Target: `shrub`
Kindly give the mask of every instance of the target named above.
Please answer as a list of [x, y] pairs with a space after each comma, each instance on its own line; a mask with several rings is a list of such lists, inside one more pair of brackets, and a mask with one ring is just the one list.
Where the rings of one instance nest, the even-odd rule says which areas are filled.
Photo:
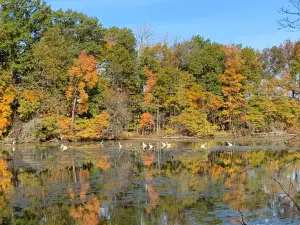
[[185, 134], [191, 136], [197, 136], [201, 137], [206, 136], [210, 136], [214, 135], [216, 130], [216, 126], [212, 126], [207, 120], [207, 116], [199, 111], [191, 108], [184, 110], [180, 115], [172, 118], [170, 122], [177, 126], [179, 131], [183, 134]]
[[[74, 128], [74, 138], [77, 140], [97, 140], [103, 137], [105, 130], [109, 125], [109, 115], [106, 113], [102, 113], [90, 119], [84, 118], [80, 118], [75, 121]], [[64, 137], [65, 138], [71, 140], [73, 137], [71, 118], [61, 118], [59, 121], [59, 125], [61, 132]]]
[[40, 140], [41, 141], [45, 141], [60, 137], [60, 130], [56, 119], [52, 118], [44, 118], [35, 126], [34, 131], [36, 138]]

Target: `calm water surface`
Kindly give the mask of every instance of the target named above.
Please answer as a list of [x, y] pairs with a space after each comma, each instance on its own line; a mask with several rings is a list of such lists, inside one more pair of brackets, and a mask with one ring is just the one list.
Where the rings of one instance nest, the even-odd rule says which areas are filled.
[[287, 141], [280, 140], [274, 141], [263, 139], [234, 140], [235, 147], [230, 148], [223, 146], [223, 140], [207, 140], [209, 150], [200, 150], [200, 146], [206, 141], [169, 141], [173, 145], [168, 149], [161, 149], [160, 141], [150, 141], [156, 147], [153, 151], [142, 150], [142, 141], [121, 141], [123, 148], [119, 149], [118, 142], [104, 142], [103, 146], [98, 143], [83, 143], [72, 146], [66, 151], [62, 152], [59, 144], [0, 146], [0, 224], [45, 224], [66, 225], [77, 224], [84, 225], [113, 224], [117, 225], [178, 224], [240, 224], [241, 217], [238, 210], [242, 213], [247, 224], [300, 224], [300, 214], [291, 200], [285, 196], [278, 184], [270, 178], [276, 178], [300, 205], [300, 161], [289, 163], [278, 170], [284, 164], [300, 156], [300, 152]]

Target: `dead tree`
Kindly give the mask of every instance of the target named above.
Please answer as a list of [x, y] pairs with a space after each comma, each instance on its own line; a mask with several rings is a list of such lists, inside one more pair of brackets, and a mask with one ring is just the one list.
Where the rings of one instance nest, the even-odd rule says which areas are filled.
[[146, 46], [150, 44], [153, 39], [154, 33], [154, 31], [150, 24], [145, 24], [141, 26], [136, 30], [136, 31], [135, 35], [137, 40], [138, 48], [138, 58], [140, 57], [142, 49]]

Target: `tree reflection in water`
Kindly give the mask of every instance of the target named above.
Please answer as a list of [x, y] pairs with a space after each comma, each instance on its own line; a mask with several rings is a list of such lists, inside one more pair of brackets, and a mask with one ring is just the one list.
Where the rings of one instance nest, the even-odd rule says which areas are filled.
[[247, 223], [252, 224], [258, 223], [263, 224], [297, 224], [300, 214], [291, 200], [284, 196], [279, 186], [270, 179], [274, 176], [288, 191], [290, 182], [293, 186], [290, 194], [299, 204], [300, 178], [300, 162], [296, 161], [285, 166], [280, 171], [276, 170], [282, 165], [296, 157], [300, 157], [300, 153], [294, 150], [274, 151], [270, 150], [224, 151], [198, 151], [200, 144], [190, 143], [174, 143], [174, 150], [150, 151], [143, 151], [138, 149], [142, 142], [126, 142], [132, 147], [121, 151], [114, 149], [113, 145], [101, 149], [96, 145], [90, 144], [77, 146], [76, 150], [61, 152], [58, 147], [39, 146], [39, 147], [18, 146], [16, 151], [11, 156], [5, 149], [1, 149], [0, 170], [0, 224], [87, 224], [91, 225], [106, 224], [239, 224], [239, 218], [238, 210], [242, 211]]

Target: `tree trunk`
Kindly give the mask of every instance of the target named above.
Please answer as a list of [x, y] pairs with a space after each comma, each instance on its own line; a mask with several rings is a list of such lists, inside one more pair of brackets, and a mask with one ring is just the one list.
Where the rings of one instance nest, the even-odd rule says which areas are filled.
[[71, 123], [72, 128], [71, 129], [74, 136], [74, 127], [75, 119], [76, 107], [77, 97], [75, 93], [73, 104], [72, 111], [72, 125]]
[[156, 129], [157, 135], [159, 131], [159, 106], [157, 109], [157, 116]]

